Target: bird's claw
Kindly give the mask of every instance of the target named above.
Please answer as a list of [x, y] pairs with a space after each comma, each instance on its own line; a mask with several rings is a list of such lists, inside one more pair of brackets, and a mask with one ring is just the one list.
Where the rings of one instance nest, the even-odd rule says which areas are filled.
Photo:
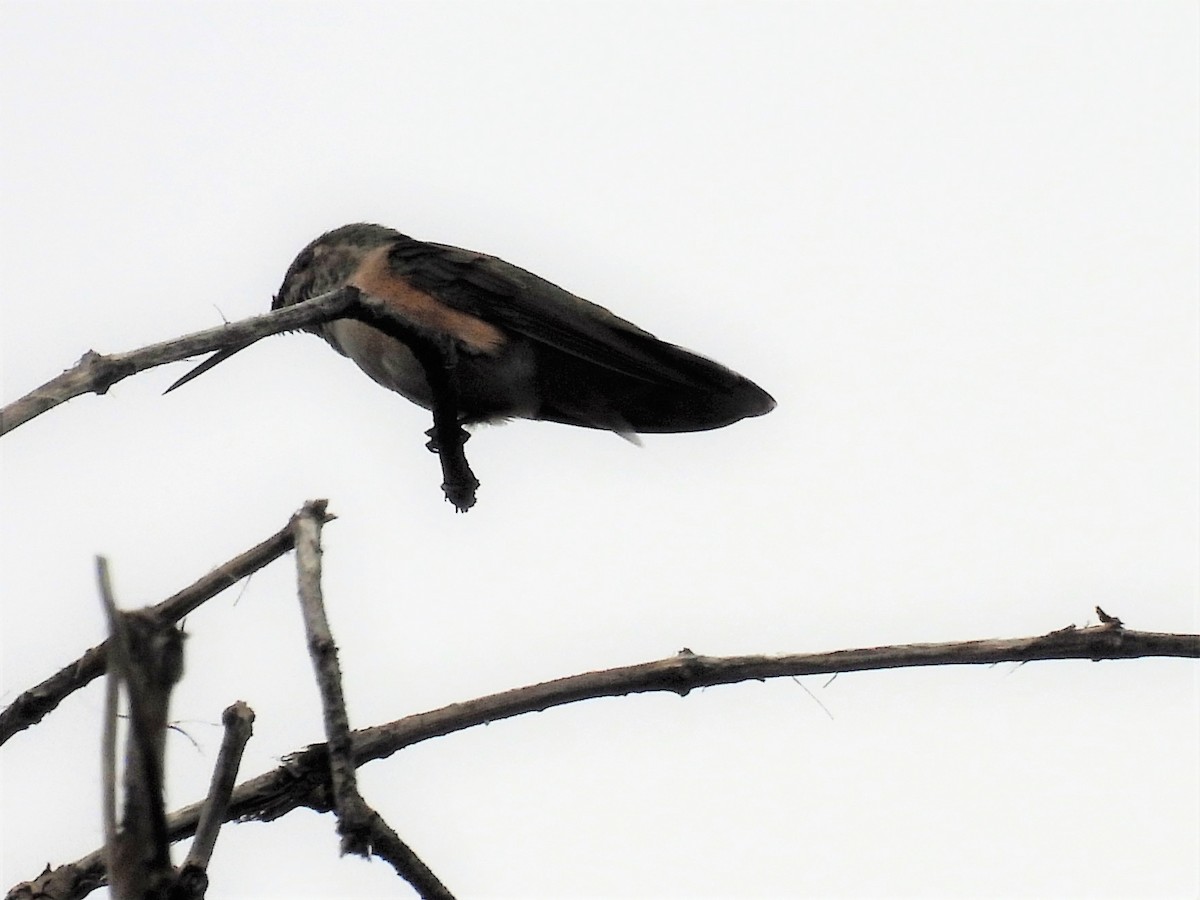
[[461, 482], [444, 482], [441, 487], [447, 500], [455, 506], [457, 512], [466, 512], [475, 505], [476, 500], [475, 491], [480, 486], [478, 480], [472, 477], [468, 480]]

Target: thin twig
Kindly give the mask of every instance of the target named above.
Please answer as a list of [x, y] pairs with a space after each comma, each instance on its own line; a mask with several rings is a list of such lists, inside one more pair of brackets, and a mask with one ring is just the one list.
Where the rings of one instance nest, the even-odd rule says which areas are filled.
[[349, 317], [363, 321], [401, 340], [409, 341], [419, 334], [412, 325], [382, 302], [349, 286], [271, 312], [129, 351], [105, 355], [88, 350], [74, 366], [0, 409], [0, 435], [6, 434], [39, 415], [75, 397], [88, 393], [105, 394], [115, 383], [141, 371], [211, 352], [245, 347], [271, 334], [312, 328], [319, 323]]
[[245, 702], [237, 701], [225, 710], [222, 717], [225, 732], [213, 771], [208, 794], [204, 802], [196, 832], [196, 836], [178, 873], [178, 879], [191, 897], [203, 897], [208, 887], [207, 871], [220, 829], [226, 818], [231, 795], [235, 784], [245, 746], [253, 731], [254, 712]]
[[422, 898], [444, 900], [453, 896], [420, 859], [367, 803], [358, 790], [353, 745], [345, 703], [337, 651], [325, 611], [321, 585], [321, 527], [326, 511], [327, 500], [307, 502], [294, 518], [299, 597], [311, 656], [321, 699], [327, 742], [327, 764], [335, 814], [341, 839], [341, 851], [370, 858], [373, 851], [381, 853]]
[[311, 658], [321, 700], [336, 814], [342, 839], [342, 853], [350, 852], [369, 857], [370, 849], [360, 840], [366, 826], [365, 815], [356, 785], [355, 769], [352, 759], [349, 722], [344, 700], [337, 651], [324, 609], [321, 582], [321, 558], [320, 533], [327, 500], [315, 500], [307, 502], [294, 519], [299, 599]]
[[213, 771], [208, 795], [205, 799], [196, 834], [182, 868], [207, 869], [221, 826], [224, 821], [241, 762], [244, 749], [252, 733], [255, 713], [244, 701], [237, 701], [225, 710], [222, 717], [225, 732]]
[[339, 317], [358, 298], [343, 291], [335, 291], [289, 307], [227, 325], [219, 326], [129, 351], [107, 355], [88, 350], [76, 365], [17, 400], [0, 409], [0, 435], [7, 433], [44, 412], [85, 393], [103, 394], [118, 381], [144, 370], [166, 364], [181, 361], [197, 355], [238, 345], [245, 346], [271, 334], [303, 328], [317, 322]]
[[294, 519], [299, 599], [307, 637], [307, 642], [321, 700], [335, 810], [342, 839], [342, 851], [369, 857], [371, 849], [360, 840], [366, 826], [363, 804], [357, 790], [355, 768], [352, 760], [349, 722], [345, 704], [337, 652], [324, 607], [321, 580], [321, 522], [327, 506], [326, 499], [307, 502]]
[[[18, 696], [11, 704], [0, 712], [0, 746], [17, 733], [35, 724], [55, 708], [68, 696], [104, 673], [109, 643], [105, 641], [89, 650], [80, 658], [41, 683]], [[229, 560], [192, 584], [156, 605], [153, 609], [165, 621], [176, 622], [213, 597], [291, 550], [295, 544], [290, 521], [287, 526], [256, 546]], [[330, 514], [326, 521], [336, 518]]]

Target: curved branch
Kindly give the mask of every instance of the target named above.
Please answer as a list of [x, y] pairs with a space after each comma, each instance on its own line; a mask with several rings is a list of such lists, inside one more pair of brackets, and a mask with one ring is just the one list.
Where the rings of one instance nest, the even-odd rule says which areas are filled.
[[[1200, 658], [1200, 635], [1129, 631], [1111, 623], [1079, 629], [1072, 626], [1037, 637], [945, 643], [896, 645], [821, 653], [778, 656], [706, 657], [684, 650], [667, 659], [578, 675], [502, 692], [353, 732], [356, 765], [387, 757], [412, 744], [490, 722], [588, 699], [667, 690], [684, 696], [696, 688], [768, 678], [943, 665], [977, 665], [1057, 659], [1124, 659], [1150, 656]], [[332, 798], [326, 744], [315, 744], [287, 758], [281, 767], [245, 782], [235, 791], [226, 818], [269, 821], [300, 807], [329, 812]], [[15, 886], [8, 898], [47, 897], [80, 897], [104, 883], [103, 852], [99, 850], [75, 862], [44, 873], [33, 882]], [[199, 802], [169, 816], [170, 839], [181, 840], [194, 835], [202, 806]]]
[[0, 409], [0, 435], [5, 434], [44, 412], [85, 393], [104, 394], [115, 383], [140, 371], [189, 358], [199, 354], [240, 345], [245, 346], [269, 334], [298, 329], [324, 319], [337, 317], [352, 300], [339, 291], [290, 307], [234, 323], [220, 326], [126, 352], [104, 355], [88, 350], [77, 364], [24, 396]]
[[[36, 686], [25, 691], [0, 712], [0, 746], [17, 733], [35, 724], [55, 708], [68, 696], [105, 672], [109, 642], [105, 641], [87, 651], [78, 659]], [[156, 605], [154, 611], [165, 620], [175, 622], [243, 578], [247, 577], [292, 549], [295, 544], [291, 523], [256, 546], [229, 560], [192, 584]], [[336, 518], [330, 513], [324, 521]]]
[[386, 304], [351, 287], [343, 288], [261, 315], [125, 352], [104, 355], [88, 350], [76, 365], [17, 400], [0, 409], [0, 436], [11, 431], [42, 413], [85, 393], [103, 394], [118, 381], [141, 371], [214, 351], [242, 349], [271, 334], [312, 328], [319, 323], [353, 316], [397, 338], [411, 340], [415, 330], [411, 324], [388, 308]]

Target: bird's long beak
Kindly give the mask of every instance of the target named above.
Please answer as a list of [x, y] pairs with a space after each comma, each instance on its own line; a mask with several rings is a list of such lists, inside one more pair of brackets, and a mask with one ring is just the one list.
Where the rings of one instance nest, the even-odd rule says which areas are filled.
[[176, 389], [223, 362], [250, 345], [250, 342], [218, 351], [176, 381], [164, 391], [164, 395]]

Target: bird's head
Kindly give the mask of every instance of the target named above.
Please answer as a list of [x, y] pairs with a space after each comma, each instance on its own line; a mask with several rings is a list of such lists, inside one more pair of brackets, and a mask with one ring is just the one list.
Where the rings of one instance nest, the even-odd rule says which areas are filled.
[[[290, 264], [279, 292], [272, 299], [271, 310], [276, 310], [299, 303], [342, 287], [349, 281], [367, 253], [402, 236], [399, 232], [379, 225], [358, 223], [340, 227], [321, 236], [305, 247]], [[177, 380], [164, 393], [170, 392], [228, 359], [250, 345], [246, 343], [221, 350]], [[320, 334], [321, 325], [305, 329]]]
[[272, 299], [272, 310], [296, 304], [344, 286], [351, 277], [368, 252], [389, 243], [402, 235], [398, 231], [378, 225], [361, 223], [343, 226], [327, 233], [313, 241], [300, 252], [289, 267], [279, 291]]

